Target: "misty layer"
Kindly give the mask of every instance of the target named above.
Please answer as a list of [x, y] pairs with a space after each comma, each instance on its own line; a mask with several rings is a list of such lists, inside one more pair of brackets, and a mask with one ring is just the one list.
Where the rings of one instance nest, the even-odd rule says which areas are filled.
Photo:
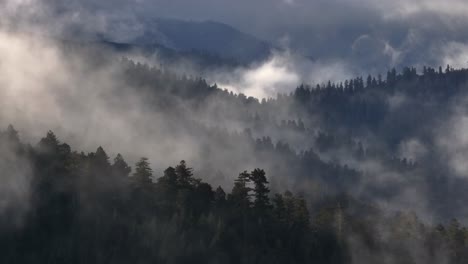
[[[312, 204], [318, 197], [345, 192], [362, 199], [375, 202], [390, 210], [414, 210], [429, 221], [454, 217], [465, 218], [467, 213], [461, 208], [465, 198], [463, 189], [467, 184], [454, 146], [463, 146], [462, 129], [452, 129], [457, 123], [457, 117], [461, 115], [452, 105], [462, 105], [458, 98], [464, 98], [465, 70], [439, 69], [425, 68], [422, 75], [418, 75], [415, 69], [408, 68], [400, 74], [392, 70], [384, 77], [355, 78], [341, 83], [329, 82], [312, 88], [304, 85], [297, 88], [294, 93], [278, 95], [276, 99], [258, 99], [220, 89], [201, 79], [186, 77], [161, 67], [152, 67], [125, 59], [113, 49], [93, 43], [57, 42], [42, 38], [3, 33], [3, 42], [16, 44], [1, 46], [2, 120], [3, 125], [14, 124], [26, 140], [35, 141], [50, 129], [71, 144], [83, 151], [90, 151], [97, 145], [102, 145], [112, 154], [122, 152], [131, 161], [136, 161], [139, 156], [148, 156], [155, 168], [159, 170], [184, 158], [202, 172], [204, 179], [223, 186], [232, 186], [232, 176], [222, 171], [240, 171], [257, 167], [264, 168], [270, 176], [272, 189], [282, 191], [288, 189], [303, 192]], [[442, 128], [447, 128], [458, 135], [454, 144], [444, 143], [445, 134]]]
[[[468, 262], [468, 230], [458, 221], [467, 221], [468, 157], [467, 69], [463, 69], [467, 52], [465, 29], [467, 5], [461, 1], [389, 1], [376, 4], [370, 0], [313, 2], [297, 0], [219, 1], [166, 1], [7, 0], [0, 2], [0, 126], [8, 127], [0, 136], [0, 262], [11, 263], [320, 263], [440, 263], [459, 264]], [[222, 16], [231, 22], [271, 41], [272, 45], [223, 23], [184, 20]], [[152, 10], [184, 19], [149, 18]], [[244, 17], [249, 12], [259, 13], [252, 22]], [[351, 78], [363, 72], [383, 74]], [[431, 69], [422, 65], [451, 64]], [[290, 26], [275, 21], [290, 21]]]
[[[15, 16], [7, 16], [8, 24], [22, 24], [26, 21], [43, 24], [43, 31], [61, 35], [86, 37], [100, 35], [109, 40], [130, 44], [145, 43], [158, 40], [160, 44], [177, 47], [189, 47], [208, 52], [218, 52], [225, 50], [240, 57], [249, 54], [267, 54], [271, 51], [259, 44], [260, 50], [252, 49], [250, 43], [231, 41], [238, 44], [231, 48], [224, 40], [232, 35], [229, 30], [219, 34], [194, 35], [188, 28], [194, 27], [204, 32], [205, 27], [197, 28], [197, 24], [212, 25], [212, 20], [229, 24], [258, 38], [267, 40], [275, 46], [286, 47], [306, 57], [311, 57], [319, 61], [342, 61], [344, 65], [351, 65], [352, 72], [377, 74], [392, 67], [400, 68], [410, 65], [428, 65], [432, 66], [445, 65], [449, 60], [451, 65], [458, 67], [466, 67], [466, 61], [459, 60], [451, 54], [461, 50], [460, 56], [466, 52], [465, 44], [468, 36], [465, 31], [468, 21], [464, 14], [468, 7], [464, 0], [444, 0], [384, 1], [362, 0], [347, 1], [335, 0], [326, 1], [242, 0], [234, 2], [224, 1], [200, 0], [196, 2], [185, 0], [162, 1], [146, 0], [135, 1], [115, 0], [110, 1], [72, 0], [63, 1], [23, 0], [6, 0], [7, 14], [15, 13]], [[179, 24], [182, 28], [167, 32], [166, 23], [159, 23], [155, 17], [165, 17], [176, 18], [171, 23]], [[186, 40], [189, 36], [194, 36], [192, 41], [177, 42], [181, 38]]]

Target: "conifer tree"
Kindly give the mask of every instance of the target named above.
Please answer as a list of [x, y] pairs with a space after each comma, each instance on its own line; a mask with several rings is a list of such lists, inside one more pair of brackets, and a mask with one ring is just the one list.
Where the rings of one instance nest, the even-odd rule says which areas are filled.
[[237, 179], [235, 180], [233, 189], [230, 196], [230, 200], [237, 206], [244, 208], [246, 208], [250, 207], [251, 203], [250, 194], [248, 193], [252, 190], [251, 189], [248, 185], [249, 184], [251, 180], [250, 175], [247, 171], [243, 171], [245, 172], [240, 173]]
[[136, 163], [135, 168], [135, 172], [133, 175], [133, 177], [136, 183], [141, 186], [146, 186], [152, 183], [152, 170], [149, 163], [147, 158], [143, 157]]
[[115, 176], [119, 178], [127, 178], [129, 175], [131, 171], [131, 167], [129, 166], [128, 165], [120, 153], [114, 158], [114, 162], [112, 165], [112, 171], [114, 175]]
[[265, 171], [260, 169], [255, 169], [255, 170], [251, 172], [251, 179], [254, 184], [254, 208], [259, 212], [265, 212], [269, 207], [270, 209], [270, 203], [268, 195], [270, 191], [268, 187], [267, 186], [268, 182], [265, 175]]
[[226, 201], [226, 194], [222, 187], [220, 185], [215, 191], [214, 198], [215, 202], [219, 205], [221, 205], [225, 203]]
[[188, 167], [187, 167], [186, 163], [183, 159], [177, 167], [176, 165], [175, 172], [177, 176], [177, 182], [179, 186], [184, 187], [190, 187], [197, 184], [195, 183], [199, 182], [193, 178], [193, 169]]

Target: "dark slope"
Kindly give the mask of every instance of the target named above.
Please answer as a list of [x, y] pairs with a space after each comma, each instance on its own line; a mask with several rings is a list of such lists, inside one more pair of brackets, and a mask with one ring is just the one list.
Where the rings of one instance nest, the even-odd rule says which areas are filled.
[[[271, 47], [269, 44], [250, 35], [242, 32], [228, 25], [212, 21], [205, 21], [201, 22], [159, 18], [150, 20], [142, 21], [143, 29], [140, 35], [131, 40], [126, 43], [141, 46], [153, 45], [157, 44], [180, 51], [195, 51], [205, 53], [210, 53], [221, 57], [225, 59], [236, 60], [242, 63], [248, 63], [259, 60], [263, 60], [269, 56]], [[112, 31], [119, 32], [118, 27]]]

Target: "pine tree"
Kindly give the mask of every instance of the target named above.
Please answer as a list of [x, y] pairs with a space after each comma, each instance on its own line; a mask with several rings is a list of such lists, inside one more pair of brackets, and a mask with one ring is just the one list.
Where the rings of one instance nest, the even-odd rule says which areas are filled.
[[39, 143], [38, 144], [38, 149], [42, 152], [54, 153], [57, 152], [58, 148], [58, 147], [60, 143], [55, 135], [52, 131], [48, 131], [46, 137], [41, 139]]
[[310, 216], [309, 213], [305, 199], [302, 197], [297, 197], [299, 198], [295, 198], [295, 204], [294, 217], [296, 225], [301, 228], [305, 229], [309, 227]]
[[268, 195], [270, 191], [268, 187], [267, 186], [268, 182], [265, 175], [265, 171], [260, 169], [255, 169], [251, 174], [251, 180], [253, 181], [254, 185], [254, 207], [257, 211], [263, 213], [265, 211], [271, 207]]
[[131, 171], [131, 167], [129, 166], [128, 165], [124, 159], [121, 154], [116, 154], [118, 155], [114, 158], [114, 162], [112, 165], [112, 169], [113, 175], [119, 178], [127, 178], [129, 175]]
[[95, 157], [95, 159], [98, 163], [103, 164], [111, 165], [109, 163], [109, 158], [107, 154], [101, 146], [96, 150]]
[[177, 176], [177, 182], [179, 186], [184, 187], [192, 187], [198, 183], [200, 181], [193, 178], [193, 169], [186, 166], [186, 163], [183, 159], [177, 167], [176, 165], [175, 172]]
[[172, 167], [168, 167], [164, 172], [164, 175], [160, 178], [158, 179], [158, 183], [166, 185], [175, 187], [177, 184], [178, 179], [177, 178], [176, 170]]
[[133, 178], [137, 185], [143, 186], [147, 186], [151, 184], [152, 182], [152, 170], [149, 163], [147, 158], [143, 157], [136, 163], [135, 168], [135, 173], [133, 174]]
[[286, 219], [286, 211], [285, 204], [284, 200], [283, 195], [279, 194], [275, 194], [272, 200], [274, 207], [274, 215], [279, 222], [284, 222]]
[[111, 166], [109, 162], [109, 158], [107, 154], [102, 147], [98, 147], [98, 148], [94, 154], [95, 155], [91, 155], [91, 170], [99, 174], [110, 174]]
[[220, 185], [215, 191], [214, 197], [215, 203], [219, 205], [223, 205], [226, 201], [226, 194], [222, 187]]
[[250, 194], [251, 188], [246, 185], [251, 182], [250, 175], [247, 171], [243, 171], [245, 172], [239, 174], [238, 178], [236, 179], [230, 196], [230, 200], [237, 206], [241, 207], [242, 208], [246, 208], [250, 207], [251, 203]]

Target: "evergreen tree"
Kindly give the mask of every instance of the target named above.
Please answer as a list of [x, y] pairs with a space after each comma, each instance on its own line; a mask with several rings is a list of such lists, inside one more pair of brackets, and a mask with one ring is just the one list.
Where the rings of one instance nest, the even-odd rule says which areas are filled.
[[151, 184], [152, 182], [152, 170], [149, 163], [147, 158], [143, 156], [135, 165], [135, 173], [133, 174], [133, 178], [136, 184], [140, 186], [147, 186]]
[[235, 205], [245, 209], [245, 208], [249, 208], [251, 204], [251, 200], [249, 192], [251, 191], [251, 188], [247, 185], [249, 184], [251, 180], [250, 175], [247, 171], [243, 171], [245, 172], [240, 173], [237, 179], [235, 180], [233, 188], [229, 198]]
[[110, 167], [109, 158], [107, 154], [101, 146], [96, 150], [94, 157], [94, 162], [97, 166], [104, 167]]
[[222, 187], [220, 186], [215, 190], [214, 199], [217, 205], [224, 205], [226, 201], [226, 194]]
[[267, 186], [268, 182], [266, 178], [265, 171], [260, 169], [255, 169], [255, 170], [251, 172], [251, 179], [254, 184], [254, 208], [259, 212], [264, 212], [268, 209], [270, 208], [270, 203], [268, 195], [270, 191], [268, 187]]
[[168, 167], [164, 172], [164, 175], [160, 178], [158, 179], [158, 183], [165, 185], [174, 187], [177, 186], [178, 182], [178, 177], [176, 171], [177, 170], [172, 167]]
[[175, 167], [175, 172], [177, 176], [177, 182], [179, 186], [184, 187], [191, 187], [197, 184], [199, 181], [193, 178], [193, 169], [186, 166], [186, 163], [183, 159], [178, 166]]
[[38, 145], [40, 151], [45, 152], [53, 153], [57, 151], [60, 143], [55, 135], [52, 131], [48, 131], [46, 137], [41, 139]]
[[304, 198], [302, 197], [297, 197], [299, 198], [295, 198], [294, 220], [297, 226], [304, 230], [305, 230], [309, 227], [310, 223], [310, 217], [306, 202]]
[[279, 221], [281, 223], [285, 223], [286, 221], [286, 209], [284, 200], [283, 195], [279, 194], [275, 194], [272, 200], [274, 208], [274, 215], [278, 222]]
[[128, 177], [129, 177], [131, 171], [131, 167], [129, 166], [128, 165], [120, 153], [114, 158], [114, 162], [112, 165], [112, 171], [113, 173], [116, 177], [125, 179]]

